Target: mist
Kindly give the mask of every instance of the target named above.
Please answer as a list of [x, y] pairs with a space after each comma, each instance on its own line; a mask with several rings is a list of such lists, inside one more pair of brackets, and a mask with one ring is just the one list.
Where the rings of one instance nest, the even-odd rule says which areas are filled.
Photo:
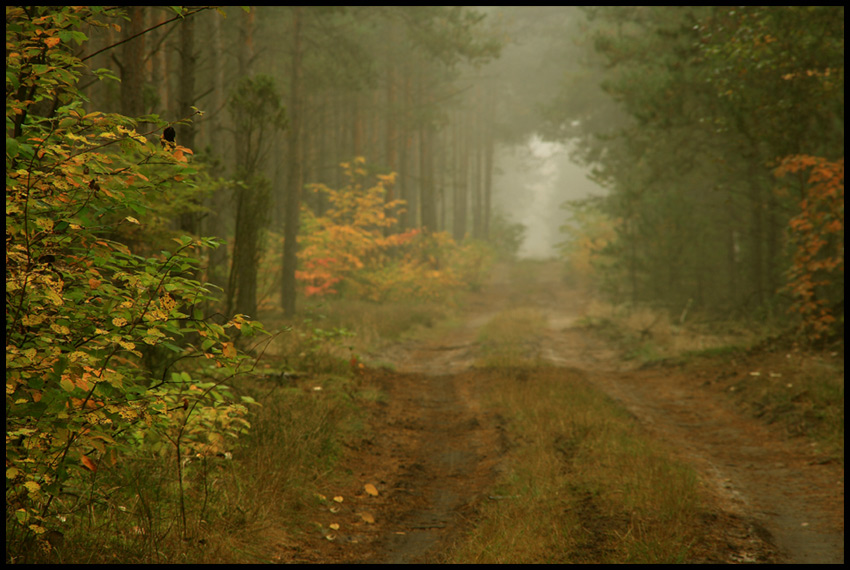
[[499, 167], [494, 176], [494, 205], [508, 222], [521, 224], [525, 229], [525, 238], [517, 254], [519, 258], [547, 259], [559, 256], [557, 245], [565, 239], [560, 229], [569, 218], [569, 213], [563, 206], [565, 202], [603, 194], [605, 190], [589, 178], [588, 169], [570, 159], [569, 143], [546, 142], [538, 135], [533, 135], [526, 143], [499, 149], [497, 153]]

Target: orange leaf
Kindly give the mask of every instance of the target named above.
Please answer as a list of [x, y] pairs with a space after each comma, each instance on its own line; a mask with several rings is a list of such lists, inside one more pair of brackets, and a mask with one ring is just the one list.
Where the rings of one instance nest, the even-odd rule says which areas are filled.
[[97, 472], [97, 467], [91, 459], [84, 455], [81, 458], [81, 463], [82, 463], [84, 467], [93, 472]]
[[234, 344], [227, 342], [222, 342], [222, 352], [225, 357], [230, 358], [234, 358], [238, 355]]

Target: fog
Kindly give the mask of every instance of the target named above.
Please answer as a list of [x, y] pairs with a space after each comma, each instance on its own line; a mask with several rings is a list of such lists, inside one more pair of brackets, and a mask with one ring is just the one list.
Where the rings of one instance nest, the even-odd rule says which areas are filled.
[[[582, 134], [577, 127], [602, 108], [610, 118], [609, 99], [587, 75], [586, 49], [580, 45], [585, 32], [580, 28], [585, 17], [575, 7], [553, 6], [528, 7], [513, 6], [492, 8], [491, 18], [504, 23], [508, 39], [498, 59], [488, 64], [486, 72], [496, 78], [502, 102], [498, 119], [506, 136], [497, 147], [493, 185], [493, 203], [495, 212], [511, 222], [525, 226], [525, 239], [518, 253], [520, 258], [548, 258], [558, 255], [557, 244], [565, 239], [560, 229], [570, 215], [562, 206], [567, 201], [600, 194], [605, 191], [588, 178], [589, 167], [571, 160], [574, 139]], [[568, 110], [575, 120], [561, 123], [557, 126], [546, 118], [547, 109]]]
[[518, 253], [519, 258], [544, 259], [558, 255], [557, 244], [564, 240], [559, 228], [567, 221], [569, 215], [562, 205], [567, 201], [605, 193], [604, 189], [588, 178], [588, 170], [570, 159], [569, 144], [543, 141], [539, 135], [532, 135], [526, 143], [513, 146], [504, 146], [498, 149], [496, 162], [499, 166], [494, 175], [493, 191], [496, 211], [502, 214], [508, 222], [521, 224], [526, 228], [524, 241]]

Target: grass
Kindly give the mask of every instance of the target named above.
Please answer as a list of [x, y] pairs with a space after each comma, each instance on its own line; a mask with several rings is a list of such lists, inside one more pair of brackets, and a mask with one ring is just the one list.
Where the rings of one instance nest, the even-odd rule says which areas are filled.
[[382, 340], [395, 340], [413, 330], [432, 327], [438, 322], [446, 318], [451, 311], [451, 306], [443, 303], [430, 303], [413, 300], [378, 303], [363, 300], [329, 299], [306, 306], [303, 313], [318, 326], [325, 328], [344, 328], [356, 333], [356, 342], [370, 346]]
[[[65, 535], [49, 537], [50, 548], [29, 553], [28, 562], [112, 563], [123, 562], [245, 563], [299, 561], [298, 549], [322, 494], [346, 479], [336, 464], [346, 443], [366, 430], [360, 404], [384, 398], [379, 389], [362, 383], [351, 370], [350, 357], [382, 343], [410, 336], [439, 335], [454, 310], [438, 304], [396, 303], [388, 305], [340, 300], [309, 306], [291, 331], [280, 335], [264, 356], [271, 360], [270, 372], [298, 370], [303, 376], [293, 381], [269, 375], [240, 381], [236, 391], [253, 397], [262, 405], [252, 409], [252, 429], [226, 457], [186, 458], [184, 487], [188, 532], [182, 533], [173, 456], [150, 454], [93, 474], [92, 484], [111, 489], [109, 503], [86, 504], [84, 488], [64, 496], [69, 518]], [[445, 559], [450, 562], [636, 562], [675, 562], [699, 560], [701, 549], [700, 493], [694, 473], [644, 436], [639, 425], [620, 407], [590, 386], [579, 372], [542, 365], [537, 351], [545, 320], [537, 309], [519, 308], [498, 315], [479, 333], [480, 366], [491, 389], [487, 408], [504, 419], [507, 448], [498, 484], [478, 507], [476, 527], [460, 538]], [[825, 358], [803, 353], [755, 355], [738, 347], [745, 335], [686, 331], [649, 313], [619, 313], [601, 305], [588, 309], [588, 323], [632, 344], [648, 326], [651, 335], [632, 345], [637, 357], [667, 360], [675, 353], [688, 365], [737, 371], [723, 378], [728, 392], [753, 414], [818, 437], [843, 460], [843, 354]], [[524, 297], [536, 286], [528, 265], [511, 273]]]
[[545, 319], [537, 309], [519, 308], [501, 313], [492, 319], [479, 333], [480, 358], [479, 365], [484, 367], [511, 368], [533, 366], [540, 364], [539, 349], [539, 341], [546, 323]]
[[[476, 526], [458, 541], [445, 559], [453, 563], [663, 563], [689, 561], [697, 556], [701, 534], [700, 495], [695, 472], [673, 459], [663, 447], [650, 441], [627, 412], [589, 384], [580, 372], [538, 365], [533, 350], [514, 350], [515, 339], [535, 338], [544, 325], [540, 315], [526, 309], [502, 313], [485, 326], [478, 337], [484, 351], [483, 363], [491, 397], [486, 406], [505, 419], [506, 434], [510, 442], [498, 483], [480, 507]], [[506, 375], [506, 369], [520, 372]]]
[[704, 354], [720, 354], [744, 349], [757, 344], [767, 333], [776, 331], [765, 329], [755, 329], [736, 322], [700, 322], [697, 315], [691, 314], [685, 322], [681, 322], [681, 316], [674, 318], [666, 311], [644, 306], [613, 305], [594, 299], [588, 303], [581, 324], [592, 329], [620, 347], [625, 358], [645, 364], [653, 364], [665, 361], [680, 361]]
[[530, 369], [522, 382], [493, 370], [487, 372], [493, 400], [488, 404], [506, 420], [506, 432], [510, 443], [499, 482], [479, 508], [476, 527], [456, 543], [446, 560], [453, 563], [667, 563], [693, 559], [694, 545], [700, 541], [700, 496], [695, 472], [671, 458], [664, 449], [648, 440], [627, 412], [592, 387], [576, 372], [554, 368]]

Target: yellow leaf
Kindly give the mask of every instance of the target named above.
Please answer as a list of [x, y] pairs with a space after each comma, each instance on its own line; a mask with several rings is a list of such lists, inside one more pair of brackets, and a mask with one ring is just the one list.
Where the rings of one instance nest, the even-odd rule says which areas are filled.
[[336, 496], [332, 499], [336, 502], [341, 503], [344, 501], [344, 498], [341, 496]]
[[375, 522], [374, 516], [371, 513], [367, 512], [363, 512], [359, 513], [360, 518], [365, 522], [369, 524], [374, 524]]
[[370, 483], [367, 483], [364, 487], [365, 490], [368, 495], [373, 496], [378, 496], [379, 492], [378, 491], [374, 485]]
[[52, 324], [51, 325], [51, 329], [56, 333], [60, 335], [66, 335], [70, 334], [70, 329], [65, 326], [54, 323]]

